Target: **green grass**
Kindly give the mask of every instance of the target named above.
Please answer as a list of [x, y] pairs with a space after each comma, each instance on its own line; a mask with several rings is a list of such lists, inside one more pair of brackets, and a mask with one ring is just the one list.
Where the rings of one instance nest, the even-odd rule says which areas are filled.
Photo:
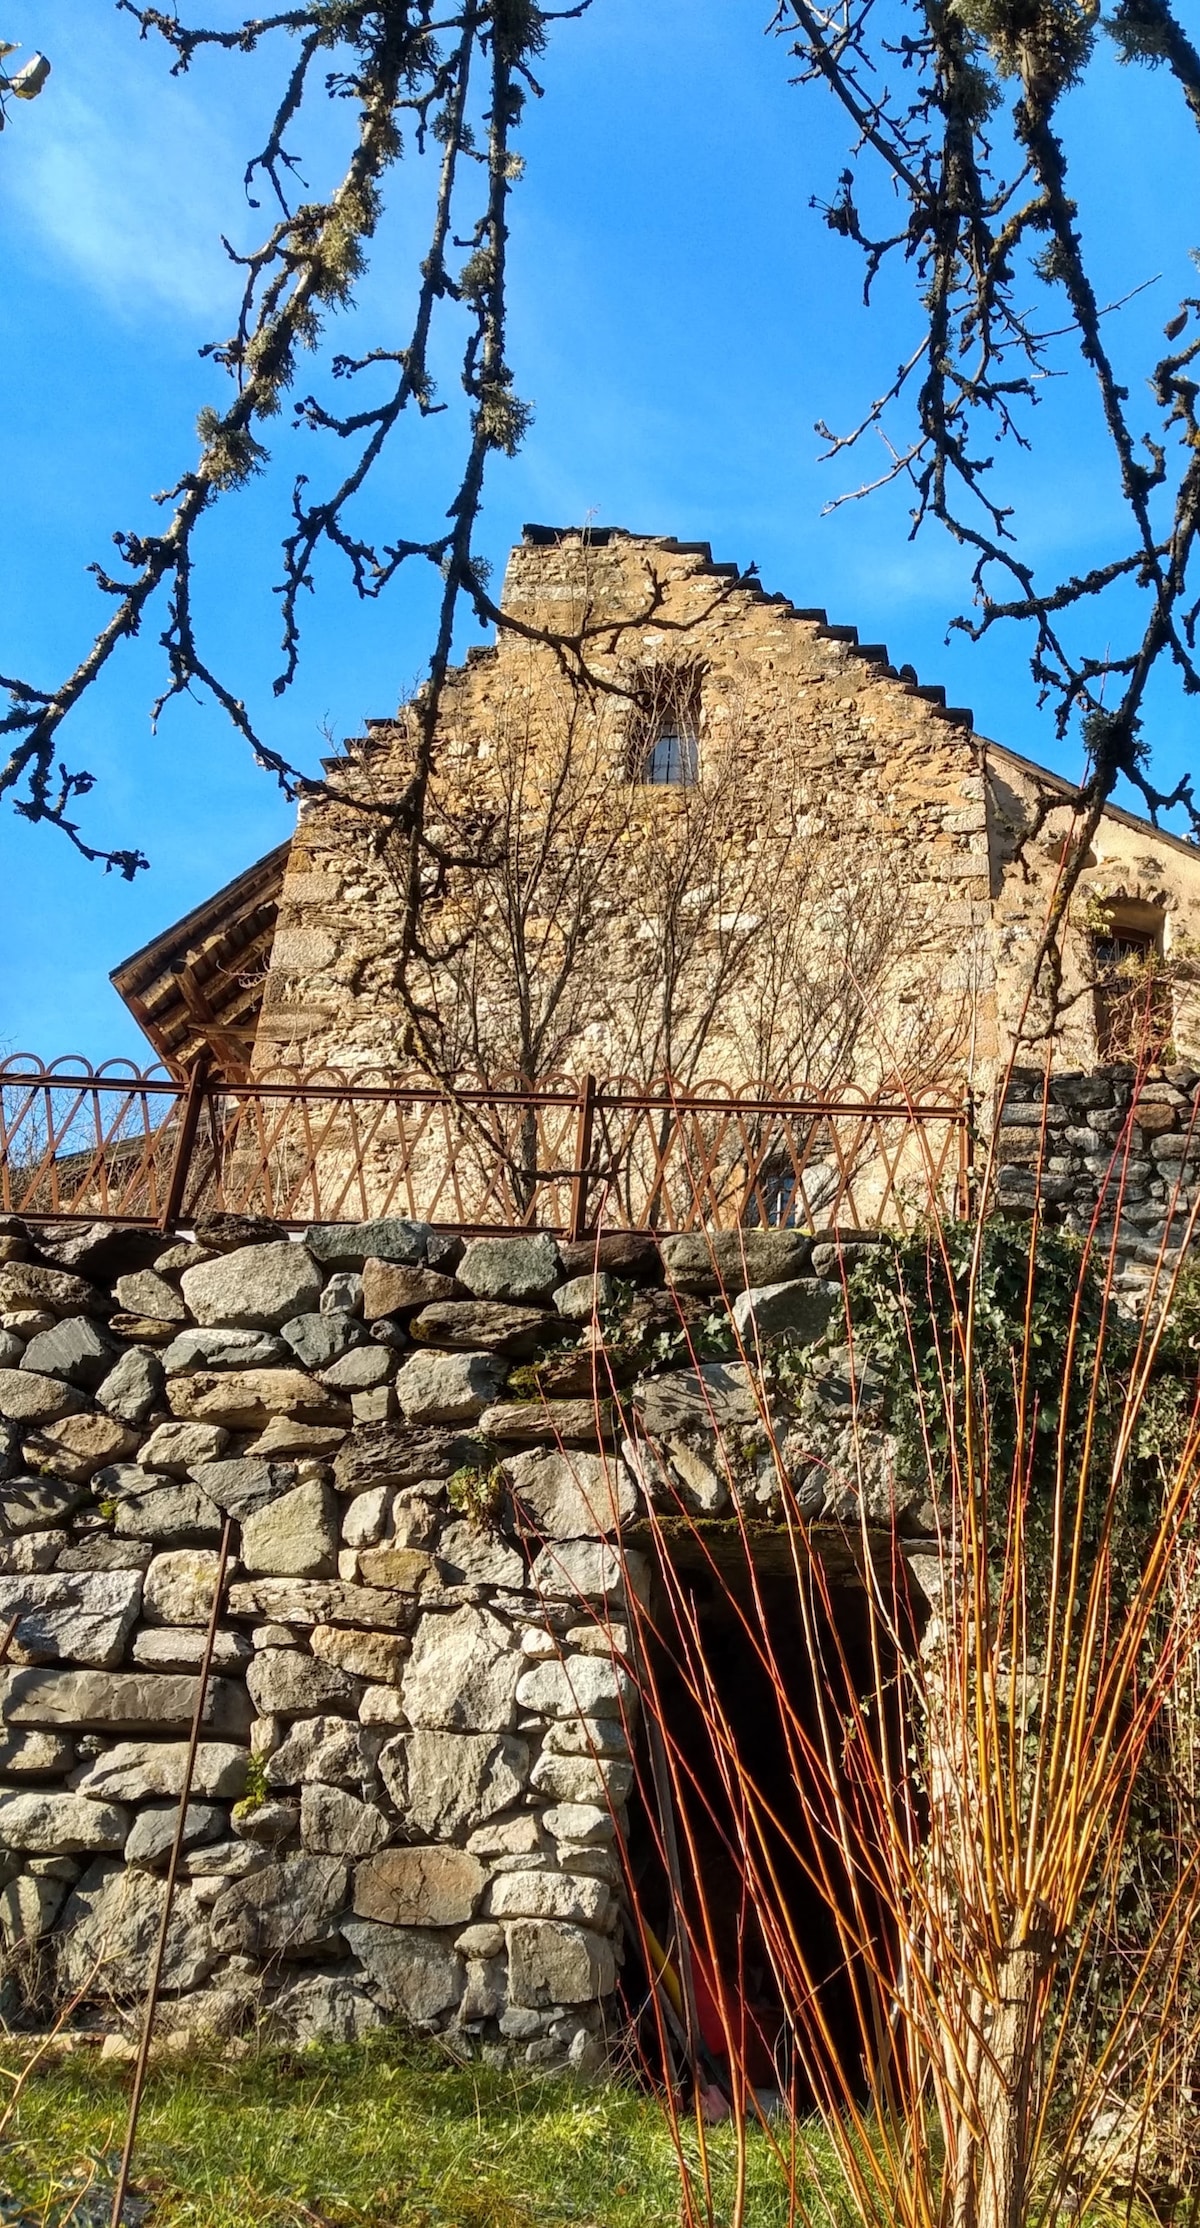
[[[214, 2054], [158, 2063], [152, 2069], [142, 2111], [133, 2178], [146, 2228], [660, 2228], [680, 2221], [679, 2167], [661, 2107], [633, 2087], [458, 2066], [431, 2048], [390, 2036], [367, 2045], [257, 2054], [229, 2064]], [[0, 2222], [45, 2228], [107, 2228], [113, 2176], [124, 2133], [130, 2071], [81, 2052], [35, 2072], [21, 2093], [0, 2145]], [[789, 2215], [783, 2172], [768, 2140], [757, 2130], [750, 2135], [747, 2228], [785, 2228]], [[728, 2217], [734, 2147], [728, 2128], [711, 2135], [715, 2220]], [[12, 2079], [21, 2067], [20, 2053], [0, 2050], [0, 2066]], [[841, 2179], [829, 2159], [826, 2189]], [[696, 2157], [696, 2134], [689, 2130], [686, 2149]], [[829, 2158], [819, 2135], [812, 2147]]]

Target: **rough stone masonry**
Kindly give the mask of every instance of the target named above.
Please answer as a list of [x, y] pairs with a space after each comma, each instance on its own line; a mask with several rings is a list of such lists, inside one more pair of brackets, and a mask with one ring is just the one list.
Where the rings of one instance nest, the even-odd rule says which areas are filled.
[[[916, 1556], [931, 1514], [897, 1471], [883, 1388], [842, 1343], [843, 1272], [874, 1233], [765, 1229], [663, 1237], [629, 1231], [563, 1245], [545, 1233], [465, 1240], [408, 1220], [311, 1227], [300, 1241], [273, 1224], [221, 1216], [178, 1239], [107, 1225], [0, 1228], [0, 1633], [12, 1632], [0, 1680], [0, 1932], [6, 2017], [38, 2017], [68, 1997], [120, 2025], [145, 1993], [226, 1518], [233, 1540], [167, 1950], [160, 2031], [230, 2033], [265, 2021], [284, 2035], [354, 2037], [391, 2018], [534, 2064], [599, 2065], [611, 2030], [622, 1947], [622, 1845], [639, 1756], [630, 1594], [646, 1599], [651, 1565], [638, 1536], [649, 1507], [699, 1520], [778, 1521], [781, 1471], [807, 1520], [876, 1525]], [[1016, 1075], [1001, 1119], [995, 1205], [1008, 1214], [1043, 1213], [1116, 1246], [1128, 1304], [1179, 1236], [1200, 1182], [1200, 1072], [1175, 1068], [1141, 1087], [1116, 1067], [1095, 1074]], [[802, 1392], [775, 1410], [748, 1364], [780, 1335], [809, 1352]], [[716, 1316], [727, 1322], [726, 1359], [692, 1361]]]
[[[648, 1494], [718, 1517], [735, 1489], [766, 1511], [774, 1480], [744, 1365], [661, 1369], [628, 1387], [642, 1429], [636, 1449], [596, 1379], [595, 1317], [619, 1298], [635, 1341], [711, 1308], [719, 1277], [707, 1240], [618, 1235], [572, 1248], [541, 1234], [462, 1242], [408, 1221], [311, 1228], [300, 1243], [275, 1227], [221, 1218], [182, 1243], [105, 1225], [34, 1233], [9, 1218], [0, 1233], [0, 1397], [5, 1469], [0, 1530], [0, 1631], [15, 1626], [0, 1686], [0, 1915], [11, 2017], [79, 1992], [88, 2016], [129, 2017], [148, 1980], [225, 1517], [236, 1525], [167, 1949], [160, 2030], [229, 2032], [266, 2019], [285, 2035], [354, 2037], [393, 2017], [534, 2063], [594, 2066], [602, 2058], [621, 1953], [621, 1843], [634, 1774], [636, 1694], [628, 1663], [627, 1587], [645, 1587], [646, 1557], [618, 1539]], [[784, 1230], [716, 1241], [739, 1327], [818, 1336], [838, 1292], [806, 1236]], [[821, 1469], [813, 1506], [839, 1504], [834, 1471]]]

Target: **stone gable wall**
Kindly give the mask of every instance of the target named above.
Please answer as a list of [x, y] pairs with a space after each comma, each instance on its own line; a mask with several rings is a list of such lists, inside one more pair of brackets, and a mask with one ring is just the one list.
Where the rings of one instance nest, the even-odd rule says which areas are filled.
[[[895, 671], [885, 651], [711, 563], [705, 551], [617, 533], [595, 545], [576, 534], [537, 538], [512, 551], [502, 603], [518, 627], [590, 628], [588, 660], [603, 684], [693, 661], [702, 667], [701, 782], [694, 791], [629, 782], [630, 704], [618, 694], [574, 692], [553, 653], [510, 631], [470, 653], [445, 690], [429, 825], [451, 855], [490, 837], [512, 856], [558, 817], [527, 926], [533, 976], [549, 979], [572, 921], [586, 912], [587, 930], [535, 1072], [658, 1074], [669, 1064], [681, 1084], [719, 1076], [725, 1084], [853, 1081], [963, 1084], [988, 1097], [1023, 1019], [1031, 964], [1047, 915], [1071, 818], [1050, 778], [972, 732], [969, 719]], [[404, 860], [374, 814], [320, 801], [303, 810], [285, 880], [255, 1051], [258, 1071], [283, 1063], [392, 1070], [411, 1062], [414, 1041], [395, 986]], [[1175, 1056], [1199, 1059], [1200, 855], [1126, 815], [1105, 815], [1071, 912], [1055, 1058], [1072, 1067], [1097, 1060], [1088, 913], [1096, 899], [1164, 920], [1166, 957], [1177, 967]], [[414, 970], [413, 994], [435, 1016], [436, 1069], [511, 1071], [518, 1065], [511, 1000], [516, 971], [486, 876], [450, 869], [430, 893], [424, 919], [434, 951], [453, 953], [461, 939], [475, 960]], [[400, 795], [413, 760], [405, 711], [330, 765], [337, 783], [376, 806]], [[670, 984], [671, 1029], [652, 1025], [663, 950], [682, 922], [690, 956]], [[852, 1020], [850, 995], [822, 1002], [821, 986], [856, 981], [867, 1013]], [[481, 1032], [465, 1022], [472, 1001], [487, 1010]], [[590, 857], [602, 886], [581, 897]]]
[[[536, 974], [553, 970], [574, 908], [586, 903], [588, 931], [537, 1072], [657, 1074], [669, 1063], [678, 1080], [800, 1079], [990, 1077], [996, 1050], [988, 924], [988, 845], [982, 775], [969, 729], [894, 674], [883, 651], [858, 650], [852, 637], [671, 545], [619, 537], [596, 549], [576, 537], [512, 552], [504, 605], [516, 622], [567, 628], [611, 619], [591, 640], [590, 661], [602, 680], [619, 683], [685, 659], [704, 666], [698, 789], [651, 788], [628, 779], [630, 704], [619, 695], [575, 696], [552, 653], [511, 632], [470, 655], [445, 692], [430, 827], [451, 853], [485, 825], [515, 849], [504, 810], [516, 779], [526, 784], [521, 820], [525, 850], [558, 811], [531, 934]], [[402, 860], [370, 816], [320, 801], [304, 810], [284, 886], [258, 1036], [256, 1063], [397, 1068], [411, 1044], [393, 980], [401, 914]], [[478, 957], [477, 985], [493, 1009], [482, 1052], [462, 1025], [462, 970], [418, 972], [413, 982], [463, 1066], [515, 1067], [503, 1006], [513, 971], [476, 874], [449, 872], [427, 910], [433, 943], [450, 951], [464, 934]], [[377, 801], [402, 794], [412, 750], [406, 715], [378, 724], [332, 770], [347, 790]], [[653, 1027], [654, 981], [672, 901], [686, 924], [703, 923], [691, 962], [671, 987], [671, 1031]], [[820, 1011], [820, 986], [840, 974], [866, 991], [867, 1021]], [[743, 929], [750, 944], [724, 982], [716, 1012], [702, 1025], [704, 1004]], [[602, 861], [600, 894], [579, 895], [587, 859]], [[559, 780], [569, 730], [572, 792], [565, 810]], [[458, 1005], [457, 1039], [445, 1014]]]

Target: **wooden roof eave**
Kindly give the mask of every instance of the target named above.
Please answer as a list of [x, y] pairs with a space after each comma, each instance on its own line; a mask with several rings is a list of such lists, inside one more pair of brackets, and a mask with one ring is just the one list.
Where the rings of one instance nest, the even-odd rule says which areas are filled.
[[[155, 1051], [173, 1075], [182, 1078], [202, 1051], [207, 1051], [216, 1073], [230, 1081], [243, 1080], [248, 1071], [256, 1034], [262, 991], [291, 840], [276, 848], [113, 970], [110, 979]], [[248, 982], [245, 977], [261, 961], [261, 972]]]

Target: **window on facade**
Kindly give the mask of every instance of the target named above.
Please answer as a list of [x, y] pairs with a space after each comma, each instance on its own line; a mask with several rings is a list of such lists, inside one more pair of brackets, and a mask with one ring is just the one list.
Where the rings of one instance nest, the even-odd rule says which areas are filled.
[[1098, 1054], [1105, 1061], [1136, 1061], [1160, 1057], [1172, 1036], [1173, 1010], [1170, 988], [1163, 969], [1161, 927], [1147, 923], [1135, 924], [1118, 921], [1092, 938], [1095, 1021]]
[[696, 782], [698, 771], [698, 737], [680, 722], [671, 722], [664, 725], [651, 744], [645, 757], [642, 778], [650, 784], [690, 784]]
[[646, 670], [635, 679], [628, 759], [630, 778], [647, 784], [685, 786], [696, 784], [699, 778], [699, 744], [701, 701], [701, 668], [696, 664]]

